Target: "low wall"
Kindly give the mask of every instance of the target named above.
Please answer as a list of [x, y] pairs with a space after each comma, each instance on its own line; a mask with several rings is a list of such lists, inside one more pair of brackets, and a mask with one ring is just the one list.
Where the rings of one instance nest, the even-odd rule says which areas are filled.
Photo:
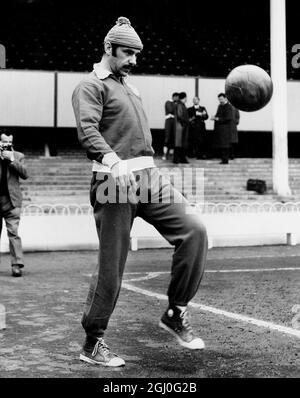
[[[283, 244], [287, 243], [287, 233], [293, 233], [293, 244], [300, 242], [300, 204], [268, 204], [266, 208], [262, 204], [258, 205], [253, 204], [250, 208], [245, 205], [214, 205], [206, 207], [206, 212], [202, 211], [200, 207], [194, 211], [199, 212], [207, 228], [211, 246], [215, 247], [236, 246], [267, 245]], [[36, 206], [35, 209], [29, 206], [23, 213], [20, 223], [19, 232], [23, 242], [23, 251], [81, 250], [95, 250], [98, 246], [98, 239], [93, 215], [90, 206], [68, 206], [60, 205], [47, 210], [47, 215], [44, 208]], [[138, 248], [170, 247], [169, 243], [149, 224], [142, 219], [136, 218], [131, 232], [131, 236], [138, 239]], [[10, 251], [5, 225], [3, 225], [0, 247], [1, 253]]]
[[[88, 214], [82, 215], [43, 215], [39, 216], [31, 215], [23, 215], [20, 222], [19, 231], [22, 241], [23, 251], [43, 251], [66, 250], [92, 250], [98, 248], [98, 239], [93, 215]], [[3, 228], [1, 239], [0, 252], [9, 252], [9, 245], [7, 235], [6, 228]]]
[[[273, 213], [269, 212], [263, 213], [250, 213], [242, 214], [236, 213], [230, 214], [226, 213], [210, 214], [199, 214], [206, 227], [209, 240], [209, 247], [252, 246], [268, 245], [289, 244], [296, 245], [300, 240], [300, 213]], [[133, 226], [132, 232], [132, 249], [135, 250], [143, 248], [156, 247], [171, 247], [153, 227], [141, 219], [137, 218]]]

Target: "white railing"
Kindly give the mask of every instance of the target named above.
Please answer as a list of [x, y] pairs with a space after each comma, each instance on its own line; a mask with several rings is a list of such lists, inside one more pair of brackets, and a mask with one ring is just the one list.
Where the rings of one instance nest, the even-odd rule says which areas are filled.
[[[254, 203], [198, 203], [193, 210], [200, 213], [202, 220], [206, 226], [211, 247], [271, 244], [282, 244], [287, 243], [292, 245], [300, 243], [300, 202], [277, 203]], [[90, 204], [65, 203], [49, 204], [31, 204], [24, 206], [20, 224], [19, 234], [22, 238], [23, 250], [28, 251], [65, 250], [93, 250], [98, 248], [98, 238], [93, 215], [93, 210]], [[137, 216], [134, 222], [131, 232], [131, 245], [132, 251], [144, 247], [170, 247], [170, 245], [153, 226]], [[4, 223], [0, 243], [0, 252], [9, 252], [9, 245], [6, 228]]]
[[273, 212], [280, 213], [300, 212], [300, 202], [288, 202], [284, 203], [280, 202], [255, 202], [251, 203], [245, 202], [238, 203], [198, 203], [194, 205], [198, 210], [199, 212], [207, 214], [226, 213], [269, 213]]
[[23, 207], [22, 211], [22, 215], [30, 216], [59, 215], [88, 215], [93, 213], [93, 208], [88, 204], [78, 204], [74, 203], [70, 204], [48, 204], [30, 204]]
[[[207, 214], [230, 213], [270, 213], [274, 212], [279, 213], [285, 213], [300, 212], [300, 202], [288, 202], [284, 203], [280, 202], [256, 202], [250, 203], [246, 202], [234, 203], [212, 203], [209, 202], [205, 203], [200, 203], [192, 204], [193, 208], [195, 208], [201, 213]], [[56, 204], [46, 204], [30, 204], [23, 207], [22, 211], [22, 215], [30, 216], [53, 215], [88, 215], [93, 214], [93, 209], [91, 205], [87, 203], [85, 204], [79, 204], [75, 203], [67, 204], [60, 203]]]

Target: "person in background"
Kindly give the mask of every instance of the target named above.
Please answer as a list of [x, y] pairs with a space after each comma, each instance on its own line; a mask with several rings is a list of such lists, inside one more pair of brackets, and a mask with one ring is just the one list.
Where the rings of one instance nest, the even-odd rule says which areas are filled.
[[179, 98], [179, 94], [176, 92], [172, 94], [172, 101], [168, 100], [165, 104], [165, 135], [162, 160], [166, 160], [168, 156], [168, 155], [172, 156], [174, 152], [174, 138], [175, 124], [174, 117], [176, 103], [178, 102]]
[[179, 94], [179, 100], [175, 106], [175, 131], [174, 150], [173, 163], [177, 164], [180, 163], [189, 163], [186, 157], [187, 145], [188, 145], [189, 123], [189, 118], [188, 111], [186, 105], [187, 99], [187, 95], [184, 91]]
[[230, 104], [232, 107], [233, 117], [231, 129], [231, 139], [230, 156], [230, 160], [234, 160], [237, 154], [237, 148], [239, 139], [238, 138], [238, 130], [237, 126], [239, 125], [240, 117], [240, 113], [238, 109], [236, 108], [231, 104]]
[[229, 160], [231, 144], [231, 134], [233, 119], [233, 109], [226, 96], [223, 92], [218, 95], [219, 104], [216, 115], [211, 118], [214, 122], [214, 129], [212, 143], [213, 147], [217, 149], [221, 158], [221, 164], [228, 164]]
[[24, 264], [22, 245], [21, 239], [18, 233], [21, 212], [22, 200], [19, 178], [25, 179], [29, 178], [24, 163], [24, 154], [13, 150], [13, 135], [6, 135], [7, 131], [4, 132], [0, 130], [0, 216], [0, 235], [2, 230], [2, 225], [3, 219], [5, 220], [9, 242], [9, 247], [11, 260], [12, 276], [17, 277], [21, 277]]
[[193, 106], [188, 108], [189, 120], [189, 135], [188, 156], [192, 158], [195, 157], [198, 159], [205, 159], [207, 154], [206, 141], [206, 130], [205, 121], [209, 118], [206, 108], [200, 105], [200, 100], [198, 96], [193, 97]]

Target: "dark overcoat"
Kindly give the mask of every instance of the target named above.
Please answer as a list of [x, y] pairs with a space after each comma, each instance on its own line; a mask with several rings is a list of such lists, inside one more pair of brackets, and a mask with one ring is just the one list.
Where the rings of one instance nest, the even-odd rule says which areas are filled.
[[230, 148], [231, 144], [231, 133], [233, 122], [233, 110], [232, 106], [228, 103], [222, 105], [220, 104], [218, 107], [216, 115], [215, 115], [219, 120], [215, 121], [213, 134], [212, 141], [212, 146], [215, 148]]
[[188, 145], [189, 120], [189, 117], [187, 108], [186, 108], [185, 104], [180, 101], [178, 101], [175, 105], [175, 147], [185, 148], [186, 149]]
[[[200, 106], [197, 110], [194, 106], [188, 108], [189, 120], [190, 121], [189, 128], [189, 137], [190, 135], [191, 142], [198, 142], [203, 143], [206, 130], [205, 122], [208, 118], [208, 114], [205, 107]], [[204, 113], [203, 115], [201, 114], [200, 116], [200, 113]]]
[[233, 143], [237, 144], [238, 142], [238, 132], [237, 127], [239, 123], [240, 117], [240, 115], [239, 110], [232, 106], [233, 110], [233, 117], [231, 129], [231, 143]]
[[164, 143], [169, 149], [173, 149], [174, 147], [175, 124], [174, 114], [175, 112], [175, 102], [171, 101], [167, 101], [165, 104], [165, 115], [172, 115], [173, 117], [166, 118], [165, 121], [165, 138]]

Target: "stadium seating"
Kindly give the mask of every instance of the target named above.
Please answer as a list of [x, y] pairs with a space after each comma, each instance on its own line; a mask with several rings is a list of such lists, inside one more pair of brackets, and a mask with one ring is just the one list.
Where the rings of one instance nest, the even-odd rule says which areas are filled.
[[[300, 200], [300, 162], [296, 159], [290, 159], [290, 183], [293, 194], [292, 198], [280, 198], [272, 192], [272, 159], [237, 159], [224, 168], [217, 160], [194, 161], [193, 166], [204, 170], [204, 199], [202, 190], [198, 190], [198, 197], [192, 189], [192, 184], [189, 180], [184, 192], [190, 201], [197, 202], [215, 203], [266, 202]], [[74, 152], [68, 155], [49, 158], [37, 156], [27, 156], [26, 161], [30, 177], [27, 181], [22, 181], [22, 187], [24, 199], [24, 206], [31, 204], [89, 204], [89, 186], [91, 175], [91, 162], [87, 160], [82, 152]], [[255, 192], [246, 190], [246, 183], [249, 178], [260, 178], [266, 181], [268, 189], [267, 193], [260, 195]], [[182, 172], [183, 164], [178, 169], [174, 164], [156, 159], [156, 163], [162, 170], [164, 174], [171, 177]]]
[[[146, 1], [145, 5], [149, 12], [149, 18], [133, 9], [128, 11], [133, 17], [133, 22], [145, 44], [144, 50], [136, 70], [137, 74], [183, 75], [210, 77], [225, 77], [235, 66], [247, 63], [257, 64], [270, 73], [270, 44], [268, 23], [260, 23], [256, 14], [255, 34], [247, 28], [247, 20], [235, 24], [225, 16], [221, 23], [206, 9], [205, 16], [193, 15], [192, 10], [181, 17], [181, 10], [174, 8], [168, 20], [169, 9], [167, 0], [160, 2], [161, 10], [159, 14]], [[73, 71], [89, 71], [95, 61], [100, 59], [102, 52], [102, 41], [107, 29], [107, 21], [115, 21], [115, 11], [112, 6], [104, 8], [91, 0], [86, 1], [84, 10], [72, 4], [72, 12], [62, 4], [55, 7], [54, 2], [48, 0], [41, 2], [33, 1], [26, 5], [19, 4], [7, 12], [13, 14], [13, 18], [3, 19], [0, 28], [1, 43], [6, 47], [7, 68], [18, 69]], [[300, 70], [292, 68], [292, 63], [288, 61], [288, 79], [300, 79]], [[288, 48], [287, 55], [289, 56], [293, 44], [297, 42], [297, 38], [291, 34], [288, 37]], [[263, 17], [269, 22], [268, 10], [261, 10], [260, 22]], [[219, 18], [226, 9], [220, 11]], [[118, 8], [120, 2], [116, 1]]]
[[[7, 10], [2, 9], [4, 17], [0, 25], [0, 39], [6, 50], [6, 67], [10, 69], [20, 69], [74, 71], [82, 72], [91, 70], [93, 63], [101, 59], [103, 38], [108, 29], [108, 20], [112, 25], [118, 15], [127, 15], [139, 33], [145, 45], [135, 72], [137, 74], [183, 75], [224, 78], [234, 66], [247, 63], [257, 64], [270, 73], [270, 47], [269, 10], [259, 2], [259, 14], [254, 3], [239, 8], [240, 18], [238, 19], [226, 9], [226, 2], [218, 2], [218, 12], [214, 12], [213, 2], [201, 2], [201, 12], [193, 12], [192, 7], [175, 8], [170, 0], [160, 0], [159, 13], [152, 0], [144, 0], [142, 7], [133, 1], [126, 3], [116, 0], [101, 2], [94, 0], [86, 0], [83, 5], [67, 1], [57, 3], [53, 0], [33, 1], [12, 0], [5, 2]], [[66, 156], [60, 153], [60, 157], [48, 158], [39, 157], [36, 151], [26, 151], [31, 178], [22, 183], [24, 194], [24, 203], [87, 203], [90, 173], [90, 165], [83, 155]], [[239, 159], [229, 165], [225, 172], [215, 161], [199, 162], [200, 167], [205, 167], [205, 200], [212, 202], [270, 200], [279, 200], [272, 192], [271, 159]], [[267, 194], [260, 196], [245, 189], [247, 178], [259, 178], [266, 179], [269, 190]], [[296, 161], [290, 160], [290, 180], [295, 200], [300, 197], [300, 193], [297, 189], [298, 177], [300, 169]], [[293, 22], [288, 25], [287, 55], [291, 57], [290, 50], [297, 41], [297, 31], [292, 31]], [[300, 79], [300, 69], [294, 69], [288, 61], [288, 79]], [[292, 2], [289, 2], [289, 22], [293, 16]], [[253, 32], [253, 17], [255, 17], [255, 32]]]

